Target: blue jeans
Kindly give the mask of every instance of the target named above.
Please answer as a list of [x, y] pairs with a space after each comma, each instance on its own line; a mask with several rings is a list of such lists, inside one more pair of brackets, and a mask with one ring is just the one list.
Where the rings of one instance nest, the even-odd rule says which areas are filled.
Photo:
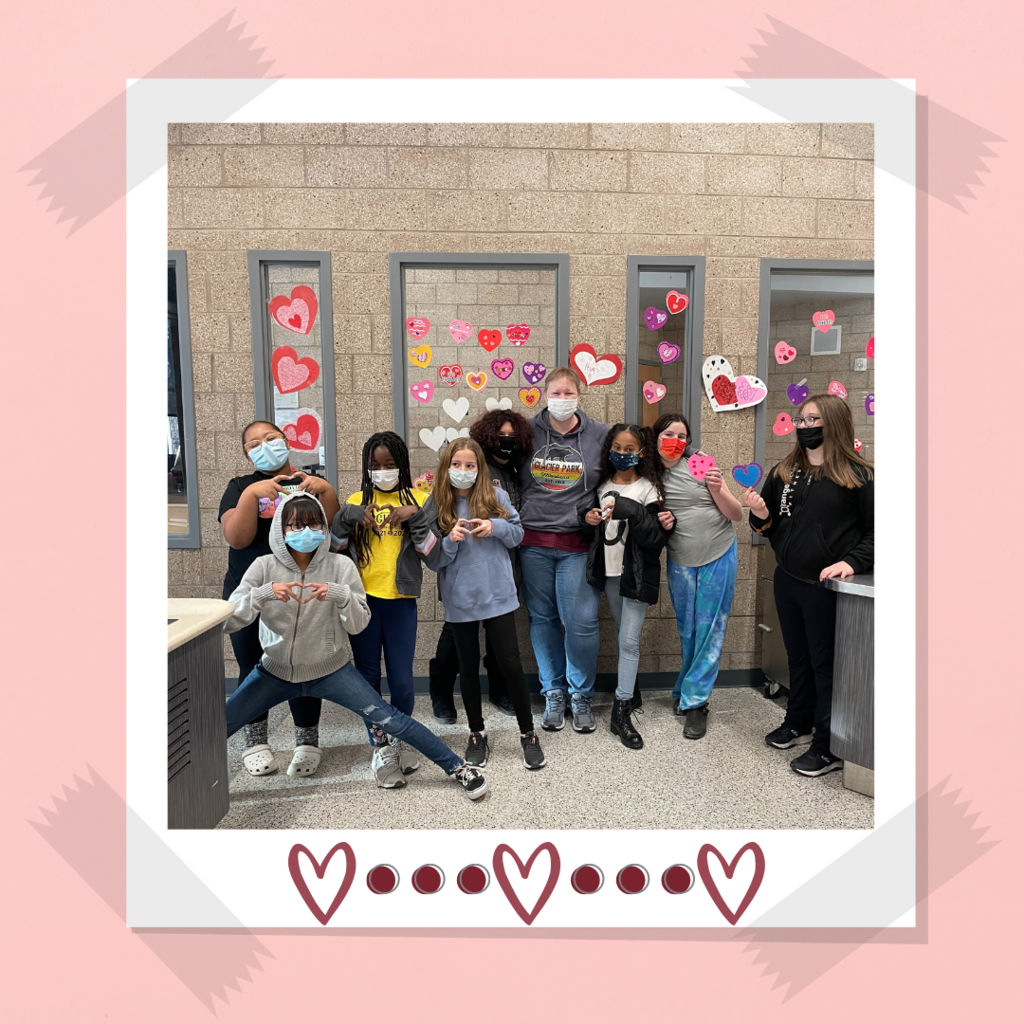
[[368, 728], [374, 726], [408, 743], [425, 756], [436, 763], [450, 776], [464, 761], [427, 728], [386, 703], [351, 663], [347, 663], [331, 675], [303, 683], [291, 683], [273, 675], [258, 664], [226, 703], [227, 733], [229, 737], [260, 714], [285, 701], [301, 695], [331, 700], [362, 717]]
[[615, 698], [621, 701], [629, 700], [634, 694], [640, 655], [640, 639], [642, 627], [649, 605], [645, 602], [620, 596], [620, 576], [608, 576], [605, 583], [605, 593], [612, 616], [616, 624], [618, 639], [618, 672]]
[[673, 690], [673, 697], [683, 710], [704, 705], [709, 698], [718, 673], [725, 633], [733, 599], [737, 569], [737, 544], [735, 539], [728, 551], [710, 563], [697, 567], [684, 567], [669, 559], [667, 563], [669, 592], [676, 615], [682, 650], [682, 666]]
[[572, 695], [593, 696], [599, 643], [598, 610], [599, 592], [586, 582], [587, 554], [534, 546], [520, 547], [524, 599], [529, 615], [531, 640], [538, 665], [542, 693], [568, 688]]

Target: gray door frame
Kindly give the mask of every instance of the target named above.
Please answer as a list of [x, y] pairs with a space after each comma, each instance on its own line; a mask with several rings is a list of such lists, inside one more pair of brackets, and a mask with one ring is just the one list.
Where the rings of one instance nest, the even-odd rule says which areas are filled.
[[392, 384], [394, 431], [407, 440], [406, 404], [408, 363], [406, 353], [403, 310], [405, 305], [403, 269], [521, 269], [556, 270], [556, 303], [555, 352], [558, 365], [567, 365], [569, 353], [569, 255], [537, 253], [446, 253], [390, 252], [389, 257], [389, 299], [392, 351]]
[[625, 377], [625, 417], [628, 422], [638, 422], [639, 402], [637, 393], [639, 354], [639, 275], [641, 271], [669, 272], [688, 271], [692, 274], [689, 304], [684, 312], [686, 348], [684, 367], [684, 392], [682, 413], [690, 424], [693, 444], [700, 444], [701, 374], [703, 357], [704, 298], [706, 274], [706, 260], [704, 256], [628, 255], [627, 260], [626, 352]]
[[263, 268], [272, 265], [316, 265], [318, 270], [321, 358], [320, 362], [324, 399], [323, 421], [324, 471], [332, 486], [337, 489], [338, 475], [331, 255], [330, 251], [272, 250], [248, 250], [247, 255], [250, 299], [255, 418], [275, 422], [270, 370], [271, 360], [268, 305]]
[[197, 471], [195, 415], [187, 263], [186, 250], [168, 250], [168, 267], [174, 269], [177, 305], [179, 353], [181, 377], [178, 383], [181, 391], [183, 422], [179, 424], [179, 431], [187, 484], [186, 492], [189, 528], [188, 534], [168, 534], [168, 549], [197, 549], [201, 547], [200, 536], [198, 481]]

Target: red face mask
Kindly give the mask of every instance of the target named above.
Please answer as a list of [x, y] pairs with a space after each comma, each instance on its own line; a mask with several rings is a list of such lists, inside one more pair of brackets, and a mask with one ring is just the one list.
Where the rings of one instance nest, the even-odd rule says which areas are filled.
[[682, 456], [686, 446], [686, 441], [679, 438], [669, 437], [663, 437], [659, 439], [659, 449], [661, 453], [666, 459], [673, 460]]

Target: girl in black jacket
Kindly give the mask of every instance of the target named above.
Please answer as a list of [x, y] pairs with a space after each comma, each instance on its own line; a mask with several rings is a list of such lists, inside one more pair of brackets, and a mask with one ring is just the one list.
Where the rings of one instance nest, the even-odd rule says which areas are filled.
[[609, 729], [630, 749], [640, 749], [644, 744], [630, 717], [642, 701], [636, 682], [641, 629], [649, 605], [658, 602], [660, 578], [660, 553], [666, 542], [666, 531], [657, 518], [663, 496], [660, 478], [660, 463], [648, 430], [637, 425], [615, 424], [608, 432], [601, 455], [602, 472], [596, 493], [598, 506], [585, 513], [582, 523], [583, 535], [590, 540], [587, 568], [588, 584], [605, 592], [618, 632], [618, 677]]
[[846, 401], [827, 394], [813, 396], [804, 402], [795, 417], [797, 444], [787, 457], [769, 472], [760, 495], [748, 487], [742, 500], [750, 509], [750, 527], [770, 540], [778, 563], [774, 578], [775, 599], [790, 669], [790, 696], [783, 724], [765, 737], [768, 744], [783, 750], [810, 741], [810, 750], [790, 763], [795, 772], [814, 777], [843, 766], [829, 751], [836, 607], [836, 593], [822, 586], [825, 579], [873, 572], [873, 472], [871, 464], [855, 451], [852, 417]]

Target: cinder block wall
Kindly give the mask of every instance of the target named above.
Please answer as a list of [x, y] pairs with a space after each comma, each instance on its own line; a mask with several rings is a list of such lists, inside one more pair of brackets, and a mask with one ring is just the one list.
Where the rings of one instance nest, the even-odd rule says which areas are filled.
[[[737, 372], [756, 372], [759, 257], [873, 259], [873, 128], [869, 124], [183, 124], [169, 126], [169, 247], [188, 251], [202, 546], [199, 551], [169, 551], [169, 596], [220, 596], [227, 554], [215, 516], [229, 478], [247, 471], [238, 432], [254, 415], [246, 250], [328, 250], [332, 252], [339, 481], [345, 495], [358, 484], [358, 453], [368, 432], [392, 426], [387, 252], [567, 252], [571, 258], [570, 339], [625, 356], [626, 256], [632, 253], [707, 256], [704, 353], [726, 355]], [[739, 574], [722, 667], [742, 670], [759, 664], [755, 609], [757, 555], [745, 524], [739, 524]], [[701, 445], [725, 465], [753, 459], [753, 410], [716, 415], [703, 400]], [[680, 645], [665, 588], [649, 613], [642, 642], [641, 672], [678, 672]], [[442, 623], [432, 585], [421, 600], [415, 673], [424, 676]], [[624, 380], [589, 390], [585, 411], [609, 423], [624, 417]], [[598, 671], [615, 671], [615, 642], [605, 627]], [[522, 644], [527, 669], [536, 670], [528, 644]], [[228, 676], [237, 672], [226, 644]]]

